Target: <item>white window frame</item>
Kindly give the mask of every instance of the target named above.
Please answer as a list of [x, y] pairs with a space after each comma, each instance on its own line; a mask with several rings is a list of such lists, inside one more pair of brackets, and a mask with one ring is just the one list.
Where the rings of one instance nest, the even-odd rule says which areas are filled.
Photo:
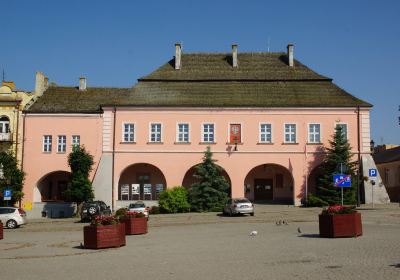
[[[283, 127], [284, 131], [283, 129], [284, 135], [284, 143], [289, 144], [297, 144], [297, 132], [298, 134], [297, 124], [295, 123], [284, 123]], [[294, 137], [294, 141], [286, 141], [286, 136], [287, 132], [286, 131], [286, 125], [294, 125], [295, 129]], [[291, 134], [294, 132], [288, 132]]]
[[[180, 122], [176, 124], [176, 142], [179, 143], [190, 143], [190, 123], [184, 122]], [[182, 134], [179, 130], [179, 126], [181, 125], [186, 125], [187, 127], [187, 132], [182, 132]], [[187, 141], [184, 140], [184, 137], [186, 133], [187, 135]], [[182, 136], [182, 140], [180, 140], [180, 136]]]
[[[273, 131], [273, 127], [272, 123], [266, 122], [263, 122], [259, 123], [259, 143], [271, 143], [272, 145], [273, 141], [273, 134], [272, 129]], [[270, 127], [270, 141], [262, 141], [262, 135], [261, 126], [264, 125], [269, 125]], [[268, 134], [266, 131], [265, 133], [266, 137]]]
[[[319, 123], [308, 123], [307, 128], [308, 126], [308, 143], [315, 144], [323, 143], [322, 142], [322, 133], [321, 124]], [[314, 131], [311, 131], [311, 126], [315, 126], [313, 125], [318, 125], [319, 127], [319, 133], [317, 134], [314, 128]], [[315, 137], [318, 135], [319, 137], [319, 141], [315, 141]], [[312, 135], [314, 138], [314, 140], [312, 139], [311, 138]]]
[[57, 153], [65, 153], [66, 151], [66, 147], [67, 139], [66, 135], [58, 135], [57, 138]]
[[[81, 143], [80, 139], [80, 135], [72, 135], [71, 138], [71, 145], [72, 147], [76, 146], [80, 146], [80, 141]], [[75, 140], [78, 139], [78, 141]]]
[[[46, 153], [51, 153], [52, 151], [52, 135], [43, 135], [43, 149], [42, 151]], [[45, 141], [48, 139], [50, 141]]]
[[339, 122], [335, 123], [334, 128], [334, 133], [337, 126], [338, 125], [345, 125], [346, 127], [346, 140], [349, 140], [349, 127], [348, 123]]
[[[216, 143], [216, 124], [212, 122], [203, 122], [201, 126], [201, 142], [204, 143]], [[213, 141], [205, 141], [205, 136], [206, 134], [205, 129], [205, 125], [213, 125]], [[206, 133], [209, 134], [209, 132]]]
[[[149, 123], [149, 143], [163, 143], [163, 124], [160, 122], [153, 122]], [[155, 133], [160, 134], [160, 140], [158, 141], [152, 141], [152, 125], [160, 125], [160, 131]]]
[[[126, 122], [122, 123], [122, 142], [125, 143], [135, 143], [136, 141], [136, 123], [132, 122]], [[125, 126], [127, 125], [133, 125], [133, 132], [126, 132], [130, 134], [127, 135], [131, 135], [131, 133], [132, 133], [133, 140], [125, 140]]]

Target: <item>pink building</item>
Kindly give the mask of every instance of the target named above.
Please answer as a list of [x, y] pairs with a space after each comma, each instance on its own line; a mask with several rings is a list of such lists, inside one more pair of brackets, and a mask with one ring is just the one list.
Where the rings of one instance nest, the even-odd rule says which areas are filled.
[[[140, 78], [134, 88], [86, 88], [86, 79], [81, 79], [79, 87], [50, 87], [25, 113], [25, 141], [23, 169], [27, 174], [25, 186], [25, 200], [34, 204], [34, 210], [41, 211], [52, 202], [63, 202], [62, 192], [69, 180], [69, 169], [67, 165], [67, 157], [73, 144], [83, 144], [94, 157], [96, 162], [92, 175], [96, 199], [103, 200], [115, 209], [129, 204], [131, 200], [146, 200], [149, 204], [156, 203], [160, 190], [179, 185], [189, 187], [195, 180], [193, 176], [195, 166], [201, 162], [206, 147], [210, 146], [218, 165], [222, 167], [224, 175], [230, 183], [232, 197], [247, 197], [254, 201], [266, 201], [299, 205], [306, 193], [315, 192], [315, 183], [319, 166], [324, 157], [324, 148], [333, 135], [335, 126], [342, 126], [351, 144], [356, 160], [359, 153], [366, 168], [374, 166], [370, 153], [370, 136], [369, 113], [372, 105], [351, 95], [334, 84], [331, 79], [318, 74], [293, 58], [293, 46], [289, 44], [287, 53], [238, 53], [236, 44], [232, 46], [232, 53], [181, 54], [181, 46], [177, 43], [175, 57], [147, 76]], [[374, 197], [382, 202], [388, 201], [386, 191]]]

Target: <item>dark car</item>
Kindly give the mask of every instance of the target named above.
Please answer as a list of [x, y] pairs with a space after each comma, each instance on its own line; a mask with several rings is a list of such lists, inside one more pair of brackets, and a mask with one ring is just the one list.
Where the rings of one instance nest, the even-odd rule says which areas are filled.
[[105, 202], [101, 201], [94, 201], [92, 202], [87, 202], [83, 203], [83, 204], [80, 215], [82, 221], [87, 221], [96, 216], [101, 215], [111, 215], [111, 211], [110, 207], [105, 204]]

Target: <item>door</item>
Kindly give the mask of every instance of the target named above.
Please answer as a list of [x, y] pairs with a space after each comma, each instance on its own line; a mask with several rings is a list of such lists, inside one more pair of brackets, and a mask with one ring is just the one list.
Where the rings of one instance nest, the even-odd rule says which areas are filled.
[[273, 180], [271, 179], [255, 179], [254, 182], [254, 194], [255, 200], [273, 200]]
[[241, 143], [241, 125], [239, 124], [230, 124], [230, 143], [233, 144]]
[[145, 200], [145, 193], [144, 189], [145, 185], [151, 184], [150, 183], [150, 174], [137, 174], [137, 180], [140, 185], [140, 190], [139, 199]]

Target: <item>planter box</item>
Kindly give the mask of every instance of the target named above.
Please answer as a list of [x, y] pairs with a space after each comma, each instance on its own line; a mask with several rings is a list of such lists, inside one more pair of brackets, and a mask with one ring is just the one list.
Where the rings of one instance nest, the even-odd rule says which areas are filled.
[[357, 212], [355, 213], [347, 214], [331, 215], [327, 215], [319, 214], [319, 225], [320, 237], [336, 238], [337, 237], [356, 237], [362, 235], [362, 231], [361, 214]]
[[4, 224], [0, 223], [0, 240], [4, 238], [3, 231], [3, 225]]
[[84, 227], [84, 247], [90, 249], [98, 249], [103, 248], [118, 247], [126, 245], [125, 232], [125, 228], [124, 224], [120, 224], [100, 226], [94, 226], [90, 225]]
[[142, 217], [140, 218], [122, 218], [121, 217], [120, 222], [125, 225], [125, 234], [128, 235], [146, 234], [148, 232], [147, 219], [146, 217]]

